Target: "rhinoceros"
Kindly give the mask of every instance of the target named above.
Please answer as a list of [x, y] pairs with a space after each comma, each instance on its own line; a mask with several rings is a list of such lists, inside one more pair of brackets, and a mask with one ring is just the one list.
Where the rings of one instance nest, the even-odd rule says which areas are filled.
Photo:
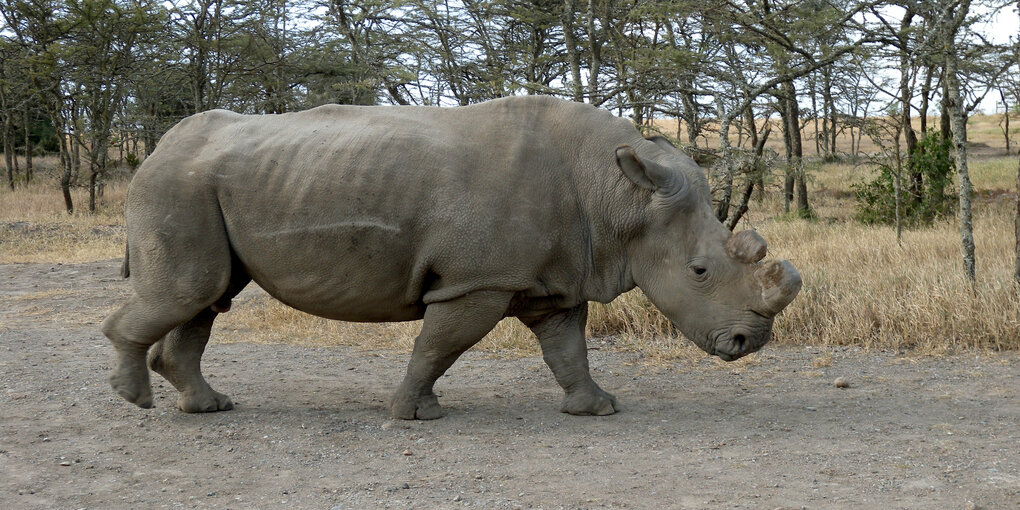
[[118, 363], [109, 380], [124, 399], [147, 409], [153, 402], [148, 367], [160, 374], [179, 391], [178, 408], [189, 413], [232, 409], [232, 399], [212, 389], [199, 371], [214, 319], [251, 280], [281, 302], [313, 315], [347, 321], [380, 322], [424, 319], [404, 377], [389, 404], [393, 418], [434, 419], [443, 414], [432, 386], [454, 361], [506, 317], [516, 317], [536, 335], [545, 361], [566, 393], [560, 410], [576, 415], [605, 415], [617, 412], [617, 400], [594, 382], [589, 372], [585, 335], [588, 301], [608, 302], [637, 286], [687, 337], [708, 353], [730, 361], [760, 349], [770, 338], [773, 318], [793, 300], [802, 285], [800, 275], [788, 261], [761, 262], [768, 248], [753, 230], [732, 234], [713, 215], [707, 179], [697, 164], [663, 139], [646, 140], [630, 122], [590, 106], [547, 97], [514, 97], [458, 108], [326, 105], [302, 112], [277, 115], [244, 115], [218, 110], [192, 115], [171, 129], [137, 171], [126, 198], [127, 251], [123, 274], [130, 277], [134, 295], [101, 324], [114, 346]]

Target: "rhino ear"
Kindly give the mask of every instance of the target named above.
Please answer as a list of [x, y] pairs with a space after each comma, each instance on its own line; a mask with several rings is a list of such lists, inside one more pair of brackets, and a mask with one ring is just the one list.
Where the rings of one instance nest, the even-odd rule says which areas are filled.
[[670, 153], [678, 153], [683, 154], [675, 145], [666, 138], [660, 135], [654, 135], [645, 139], [654, 143], [663, 150]]
[[633, 148], [627, 145], [622, 145], [615, 150], [617, 165], [628, 179], [641, 188], [653, 191], [669, 191], [682, 188], [683, 184], [683, 176], [677, 172], [673, 172], [653, 161], [639, 158]]

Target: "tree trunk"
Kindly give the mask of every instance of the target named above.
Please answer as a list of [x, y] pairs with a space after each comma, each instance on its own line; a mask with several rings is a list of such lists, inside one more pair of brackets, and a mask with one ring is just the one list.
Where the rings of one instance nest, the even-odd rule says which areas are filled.
[[810, 217], [812, 213], [809, 205], [806, 184], [806, 169], [802, 158], [799, 158], [796, 170], [796, 204], [798, 213], [803, 217]]
[[72, 139], [71, 146], [73, 151], [72, 164], [72, 169], [73, 171], [72, 178], [76, 180], [80, 175], [82, 159], [81, 158], [81, 146], [80, 142]]
[[785, 98], [780, 98], [780, 113], [783, 124], [783, 133], [785, 153], [787, 162], [785, 172], [783, 194], [784, 212], [789, 213], [791, 204], [794, 197], [794, 179], [792, 165], [793, 154], [792, 141], [789, 124], [789, 111]]
[[688, 131], [687, 135], [689, 146], [697, 147], [697, 139], [700, 134], [701, 125], [699, 121], [697, 107], [696, 103], [692, 95], [685, 92], [681, 92], [681, 100], [683, 108], [683, 116], [688, 126]]
[[927, 136], [927, 119], [929, 107], [929, 103], [932, 92], [932, 83], [934, 71], [934, 66], [929, 66], [926, 68], [925, 79], [920, 90], [921, 102], [919, 114], [920, 118], [920, 131], [923, 136]]
[[958, 217], [965, 276], [973, 283], [976, 278], [971, 202], [972, 188], [968, 170], [967, 151], [966, 118], [964, 110], [963, 99], [960, 94], [960, 86], [958, 74], [958, 61], [959, 57], [956, 53], [955, 34], [951, 34], [946, 41], [948, 47], [945, 58], [945, 66], [947, 97], [944, 102], [951, 120], [951, 136], [955, 151], [955, 160], [958, 176], [959, 209]]
[[[740, 220], [748, 210], [748, 204], [751, 197], [757, 184], [759, 190], [763, 189], [762, 177], [759, 171], [759, 161], [762, 156], [765, 144], [770, 133], [770, 124], [766, 122], [760, 134], [756, 132], [752, 121], [751, 130], [755, 157], [750, 164], [750, 168], [744, 172], [747, 176], [747, 182], [736, 210], [732, 216], [726, 221], [725, 226], [732, 232]], [[747, 115], [753, 116], [753, 112]], [[748, 111], [752, 109], [749, 106]]]
[[1013, 219], [1014, 241], [1015, 239], [1014, 248], [1016, 252], [1016, 265], [1013, 270], [1013, 280], [1020, 288], [1020, 156], [1017, 159], [1017, 212]]
[[[744, 119], [747, 125], [748, 137], [752, 148], [757, 147], [759, 139], [752, 106], [748, 105], [744, 112]], [[768, 125], [766, 120], [766, 126]]]
[[72, 196], [70, 192], [71, 168], [70, 160], [66, 152], [61, 158], [64, 165], [63, 171], [61, 177], [60, 184], [67, 214], [72, 215], [74, 210]]
[[575, 10], [573, 0], [564, 0], [563, 11], [561, 18], [562, 26], [564, 34], [564, 42], [570, 71], [572, 98], [574, 102], [583, 102], [583, 85], [581, 80], [580, 65], [580, 55], [577, 49], [573, 29], [573, 22]]
[[952, 130], [950, 122], [950, 115], [948, 103], [949, 89], [947, 74], [945, 70], [943, 70], [943, 96], [940, 107], [940, 134], [942, 140], [952, 140]]
[[832, 91], [832, 79], [830, 66], [823, 68], [823, 108], [827, 111], [828, 121], [828, 140], [826, 144], [826, 151], [825, 155], [828, 160], [832, 160], [835, 156], [837, 152], [837, 112]]
[[11, 150], [13, 166], [13, 171], [16, 176], [21, 173], [20, 163], [15, 149], [14, 148], [14, 142], [13, 138], [14, 134], [12, 131], [11, 136], [11, 147], [10, 145]]
[[[757, 160], [762, 156], [765, 142], [771, 131], [771, 125], [767, 119], [763, 126], [761, 135], [758, 133], [755, 121], [753, 107], [750, 104], [745, 111], [745, 120], [749, 127], [749, 138], [756, 155], [755, 166], [757, 166]], [[758, 192], [756, 198], [759, 202], [764, 199], [764, 177], [763, 172], [755, 172], [748, 178], [752, 181], [751, 185], [752, 191], [756, 188]], [[735, 225], [739, 218], [732, 223]]]
[[93, 115], [94, 126], [90, 142], [92, 146], [89, 152], [89, 213], [95, 213], [97, 206], [97, 198], [102, 197], [102, 180], [106, 171], [110, 138], [111, 120], [112, 112], [105, 108], [114, 101], [103, 101], [101, 106], [93, 108], [92, 112], [98, 112]]
[[[814, 137], [816, 152], [816, 156], [822, 156], [822, 145], [821, 147], [822, 138], [819, 123], [819, 115], [817, 107], [817, 89], [816, 82], [812, 75], [809, 81], [810, 85], [811, 101], [812, 114], [814, 127]], [[827, 136], [824, 137], [827, 144]], [[827, 130], [825, 134], [827, 135]]]
[[1010, 118], [1010, 111], [1007, 98], [1005, 92], [1001, 89], [999, 89], [1000, 95], [1004, 108], [1004, 116], [1003, 114], [1005, 145], [1006, 155], [1009, 155], [1011, 151], [1009, 124]]
[[[915, 152], [918, 141], [911, 124], [912, 76], [911, 56], [909, 52], [909, 41], [906, 35], [914, 15], [912, 8], [908, 8], [901, 22], [899, 39], [900, 43], [900, 97], [901, 117], [900, 122], [905, 144], [905, 149], [908, 169], [913, 169], [911, 163], [915, 156]], [[918, 204], [922, 201], [923, 177], [921, 172], [914, 170], [911, 176], [909, 191], [911, 203]], [[898, 159], [897, 164], [898, 169], [901, 164]], [[897, 149], [897, 158], [900, 153]], [[896, 179], [900, 179], [899, 174]]]
[[599, 40], [595, 26], [595, 13], [594, 0], [588, 0], [587, 5], [587, 24], [589, 51], [590, 60], [588, 81], [589, 91], [589, 102], [594, 103], [598, 103], [599, 85], [598, 81], [602, 63], [601, 54], [601, 42]]
[[11, 112], [8, 108], [7, 99], [7, 95], [3, 87], [0, 87], [0, 114], [4, 119], [0, 123], [0, 148], [4, 153], [4, 160], [8, 183], [11, 190], [15, 190], [14, 181], [14, 175], [12, 157], [13, 147], [10, 138]]
[[[1020, 287], [1020, 157], [1018, 157], [1017, 179], [1016, 186], [1016, 212], [1014, 224], [1015, 230], [1015, 258], [1014, 281]], [[1017, 7], [1020, 11], [1020, 0], [1016, 0]], [[1015, 56], [1020, 64], [1020, 53], [1013, 56]], [[1007, 108], [1006, 114], [1010, 113]]]
[[[900, 246], [902, 237], [902, 198], [901, 194], [902, 186], [902, 159], [899, 132], [896, 132], [894, 140], [895, 173], [894, 180], [894, 195], [895, 217], [896, 239], [897, 245]], [[904, 126], [900, 125], [900, 130], [903, 130]]]
[[716, 210], [716, 217], [721, 222], [725, 222], [729, 214], [730, 205], [732, 194], [734, 171], [733, 153], [729, 137], [731, 118], [726, 115], [721, 99], [717, 104], [717, 109], [720, 120], [720, 147], [722, 151], [724, 170], [722, 195]]
[[7, 174], [7, 178], [9, 186], [12, 191], [15, 189], [14, 178], [14, 167], [12, 159], [13, 155], [13, 147], [10, 138], [11, 138], [10, 121], [10, 116], [8, 113], [4, 118], [2, 126], [0, 129], [2, 136], [2, 147], [4, 154], [4, 160]]
[[1015, 229], [1015, 262], [1014, 279], [1016, 284], [1020, 287], [1020, 157], [1018, 157], [1018, 162], [1016, 186], [1016, 211], [1014, 223]]
[[73, 166], [66, 133], [60, 117], [59, 107], [53, 116], [59, 142], [59, 153], [62, 170], [60, 184], [64, 199], [66, 212], [70, 215], [74, 210], [72, 197], [70, 191], [70, 186]]
[[96, 209], [96, 184], [98, 172], [95, 168], [90, 168], [89, 183], [89, 200], [88, 209], [90, 213], [94, 213]]
[[[798, 213], [806, 217], [810, 215], [810, 208], [807, 194], [805, 170], [803, 160], [803, 154], [799, 116], [799, 110], [796, 97], [796, 90], [792, 81], [783, 82], [784, 99], [786, 103], [787, 115], [787, 129], [790, 133], [788, 142], [790, 146], [789, 163], [792, 175], [796, 188], [796, 206]], [[788, 189], [790, 185], [788, 181], [787, 185]]]
[[25, 182], [26, 184], [31, 182], [33, 177], [33, 151], [30, 136], [31, 131], [29, 110], [27, 106], [24, 112], [25, 128], [25, 134], [24, 138], [25, 144], [25, 155], [26, 159], [25, 164]]
[[755, 179], [749, 177], [740, 198], [740, 201], [734, 213], [724, 224], [729, 231], [733, 231], [740, 220], [745, 215], [749, 208], [748, 205], [754, 190], [755, 184]]
[[157, 116], [157, 106], [155, 103], [149, 106], [148, 115], [152, 124], [148, 125], [143, 125], [142, 140], [144, 155], [143, 160], [147, 158], [154, 150], [158, 140], [156, 122]]

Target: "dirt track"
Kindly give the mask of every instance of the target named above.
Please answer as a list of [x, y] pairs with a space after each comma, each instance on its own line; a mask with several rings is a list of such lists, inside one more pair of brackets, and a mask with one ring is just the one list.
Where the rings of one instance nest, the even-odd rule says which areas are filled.
[[[591, 350], [594, 377], [620, 399], [624, 412], [606, 418], [575, 417], [557, 413], [561, 392], [539, 358], [500, 360], [479, 352], [466, 355], [438, 385], [448, 416], [432, 422], [398, 422], [388, 419], [387, 398], [401, 378], [407, 355], [385, 351], [244, 344], [211, 345], [203, 364], [213, 386], [235, 398], [235, 411], [189, 416], [174, 409], [174, 390], [156, 375], [156, 408], [144, 411], [119, 400], [106, 385], [112, 350], [97, 328], [101, 319], [128, 291], [117, 275], [117, 261], [78, 265], [0, 265], [0, 508], [590, 508], [1019, 508], [1020, 504], [1020, 357], [1017, 353], [960, 355], [935, 359], [821, 348], [768, 348], [748, 362], [726, 365], [707, 358], [665, 366], [644, 364], [635, 353]], [[840, 390], [831, 383], [840, 375], [852, 385]]]

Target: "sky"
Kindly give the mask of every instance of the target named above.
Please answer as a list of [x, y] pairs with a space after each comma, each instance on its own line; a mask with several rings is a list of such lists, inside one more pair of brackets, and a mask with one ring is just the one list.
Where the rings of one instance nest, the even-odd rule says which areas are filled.
[[[1008, 44], [1020, 38], [1020, 16], [1018, 16], [1016, 4], [991, 15], [993, 16], [986, 22], [976, 28], [993, 42], [999, 44]], [[979, 108], [985, 113], [996, 113], [996, 105], [1000, 104], [999, 94], [993, 91], [984, 98]], [[999, 114], [1003, 110], [999, 105]]]

